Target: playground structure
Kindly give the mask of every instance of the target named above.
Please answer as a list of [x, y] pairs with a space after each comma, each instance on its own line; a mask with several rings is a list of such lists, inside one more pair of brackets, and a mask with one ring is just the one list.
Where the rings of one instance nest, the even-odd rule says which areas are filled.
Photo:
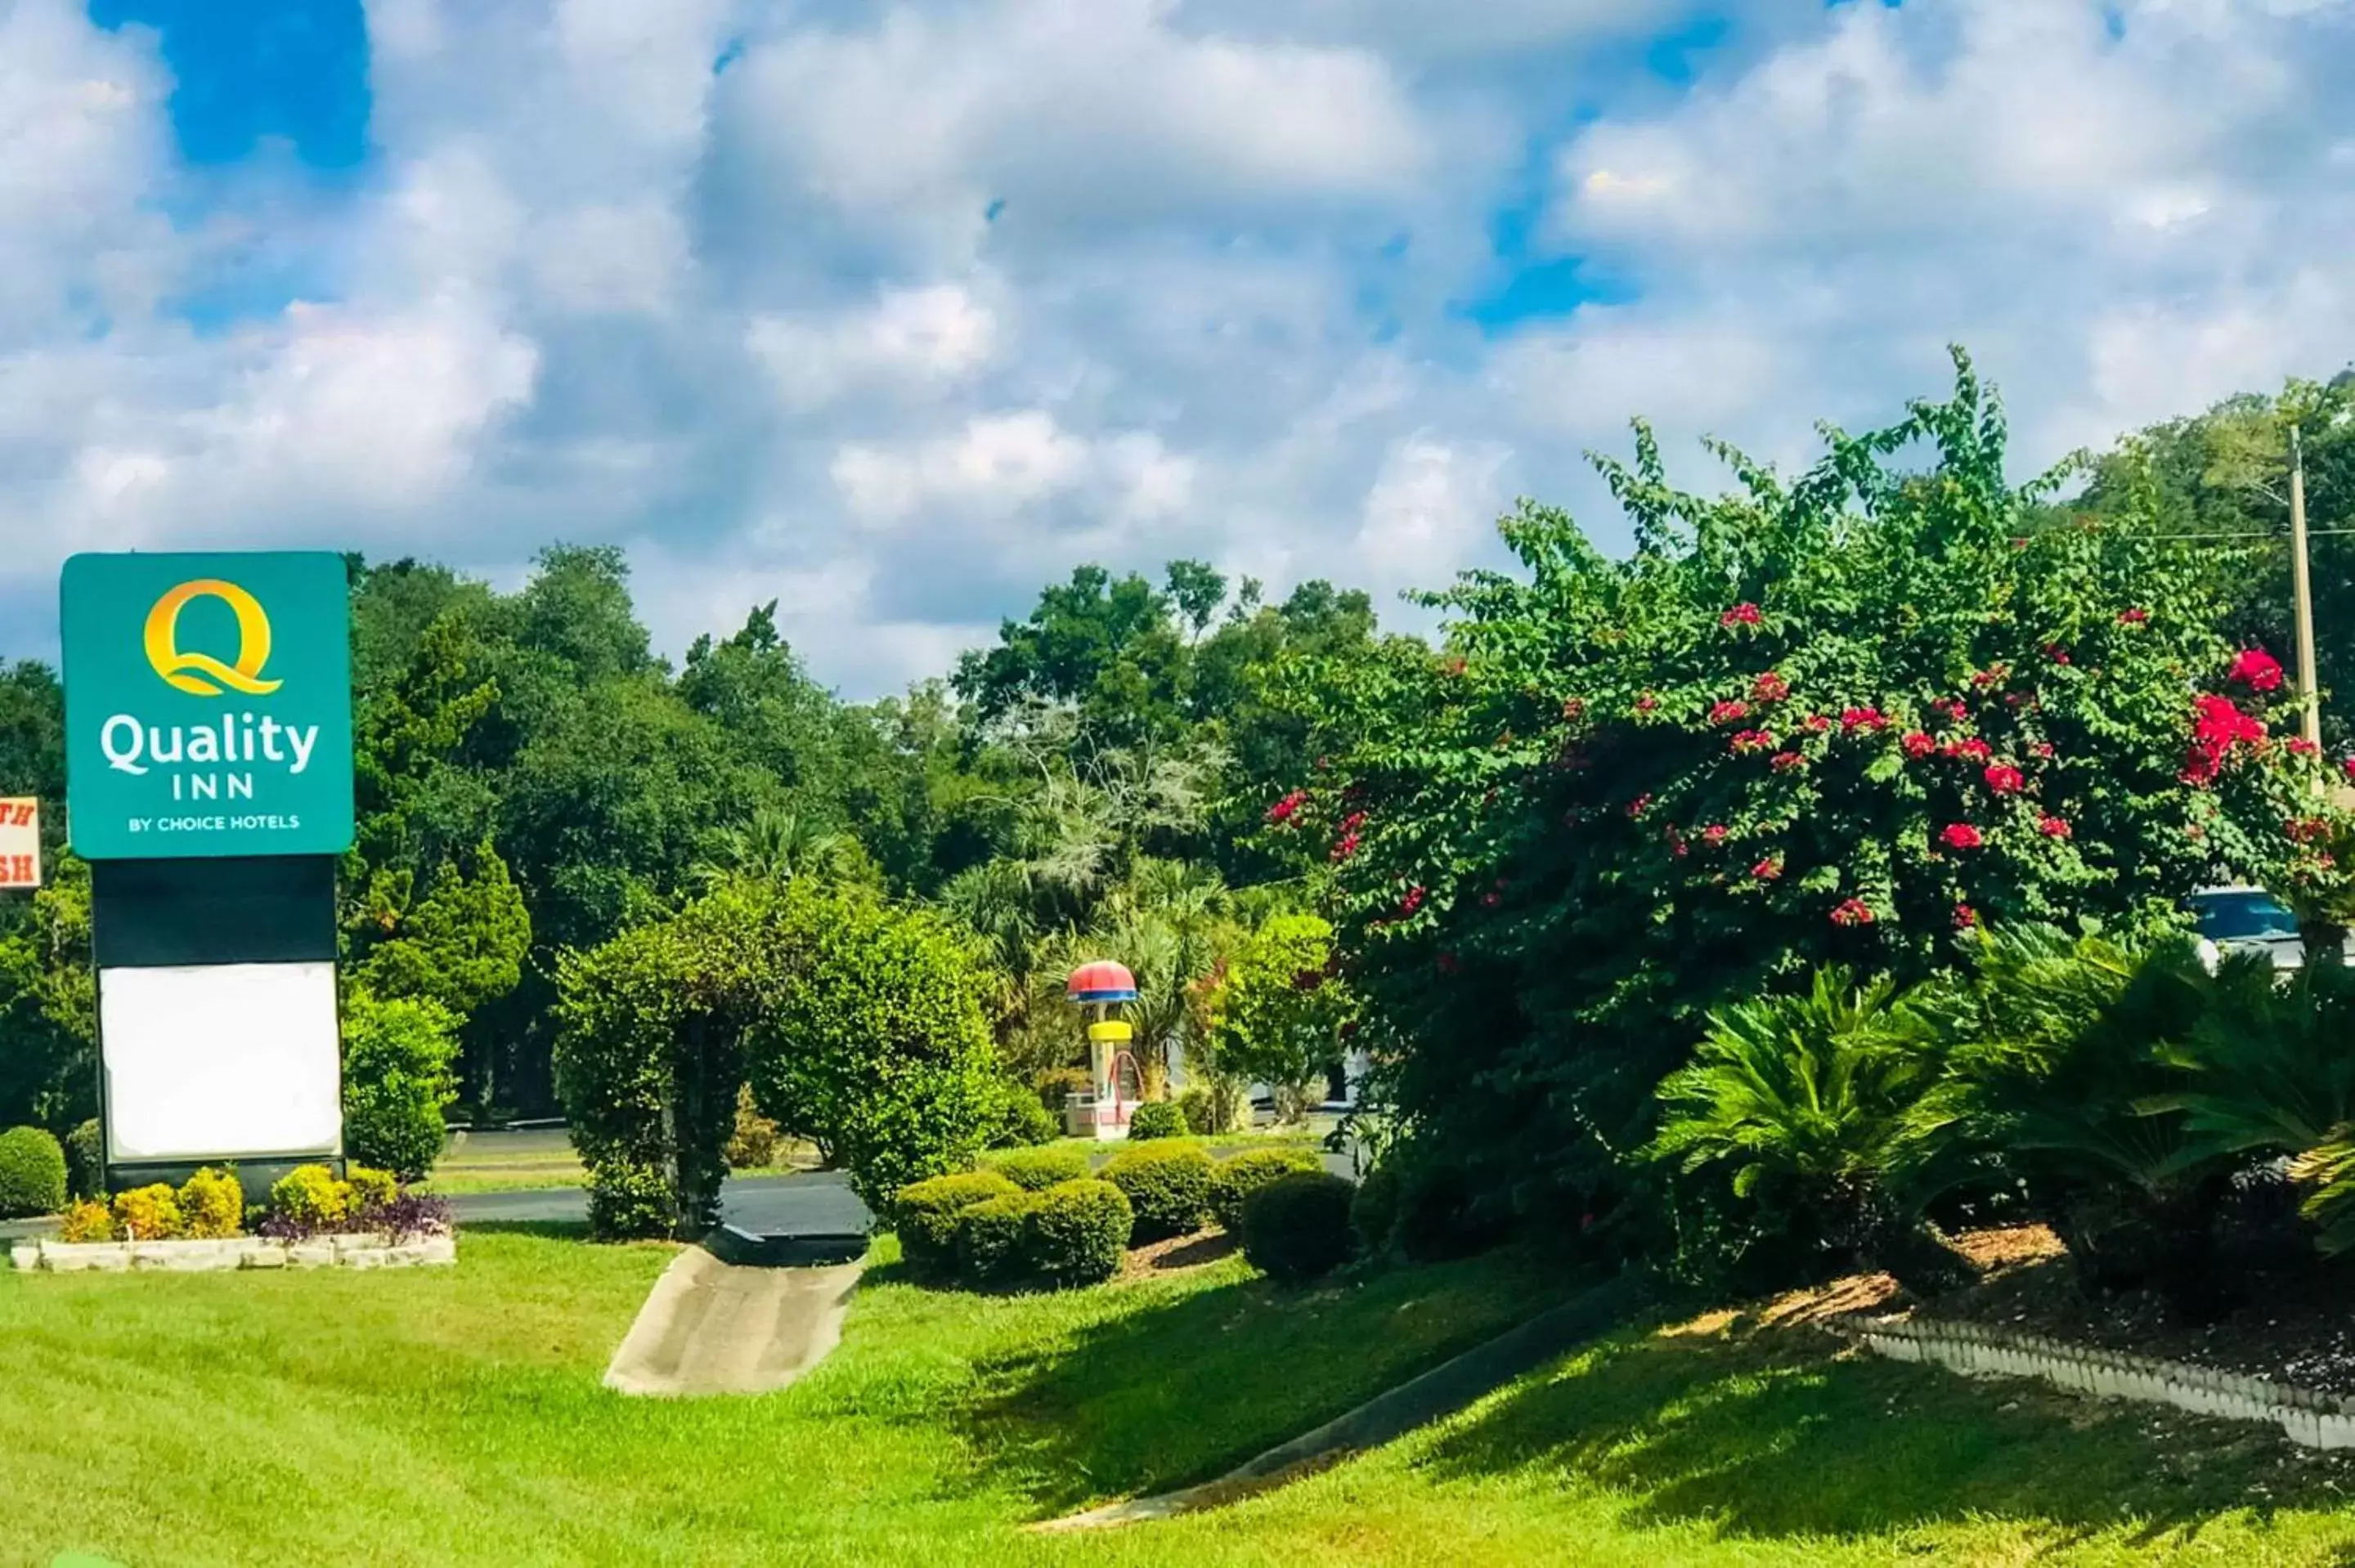
[[1127, 1044], [1133, 1036], [1130, 1024], [1111, 1015], [1119, 1004], [1138, 1000], [1134, 976], [1124, 966], [1107, 959], [1082, 963], [1069, 978], [1067, 998], [1083, 1010], [1089, 1049], [1090, 1088], [1066, 1098], [1065, 1123], [1068, 1135], [1109, 1140], [1124, 1137], [1142, 1088], [1141, 1074]]

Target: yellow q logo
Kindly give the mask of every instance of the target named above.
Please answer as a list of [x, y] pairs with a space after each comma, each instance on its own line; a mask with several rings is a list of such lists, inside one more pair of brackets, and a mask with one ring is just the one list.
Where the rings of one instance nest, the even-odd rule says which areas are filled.
[[[251, 695], [266, 694], [279, 689], [281, 681], [258, 679], [272, 652], [272, 630], [267, 617], [255, 597], [238, 585], [220, 579], [197, 579], [180, 584], [165, 594], [150, 610], [144, 627], [144, 646], [147, 658], [160, 677], [177, 689], [195, 694], [218, 696], [225, 686]], [[203, 597], [218, 598], [235, 612], [240, 636], [238, 656], [233, 665], [201, 652], [178, 651], [176, 630], [181, 609], [191, 600]]]

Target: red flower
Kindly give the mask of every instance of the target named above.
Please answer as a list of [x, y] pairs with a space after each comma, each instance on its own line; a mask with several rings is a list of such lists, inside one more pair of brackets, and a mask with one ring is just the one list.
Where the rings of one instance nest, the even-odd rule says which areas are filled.
[[1830, 729], [1832, 722], [1828, 716], [1818, 714], [1807, 715], [1803, 722], [1805, 728], [1811, 733], [1822, 734]]
[[1351, 813], [1343, 820], [1339, 825], [1339, 831], [1346, 834], [1355, 833], [1367, 819], [1367, 812], [1361, 810]]
[[1585, 710], [1585, 705], [1582, 698], [1572, 697], [1564, 701], [1561, 709], [1562, 717], [1566, 720], [1575, 720], [1582, 716]]
[[2071, 824], [2065, 820], [2056, 815], [2045, 815], [2040, 820], [2039, 830], [2044, 836], [2057, 840], [2068, 840], [2072, 835]]
[[2241, 652], [2227, 671], [2228, 683], [2243, 684], [2259, 694], [2277, 690], [2283, 683], [2283, 671], [2278, 662], [2262, 648], [2250, 648]]
[[1999, 683], [2009, 676], [2009, 664], [1998, 662], [1973, 675], [1971, 679], [1974, 687], [1984, 690]]
[[1929, 705], [1933, 714], [1946, 719], [1958, 719], [1964, 712], [1964, 704], [1958, 699], [1942, 697], [1932, 701]]
[[1758, 729], [1746, 729], [1734, 734], [1730, 742], [1730, 748], [1738, 754], [1747, 754], [1772, 747], [1774, 744], [1774, 737], [1771, 732]]
[[2326, 837], [2328, 830], [2327, 822], [2318, 818], [2307, 818], [2290, 821], [2285, 824], [2286, 832], [2296, 842], [2311, 842]]
[[2019, 768], [2007, 764], [1996, 763], [1985, 768], [1983, 778], [1990, 789], [1999, 795], [2017, 792], [2023, 788], [2025, 781], [2024, 776]]
[[1716, 703], [1710, 711], [1710, 723], [1722, 724], [1736, 721], [1747, 716], [1749, 710], [1747, 704], [1739, 700], [1728, 700]]
[[1844, 731], [1853, 731], [1860, 727], [1877, 730], [1886, 727], [1888, 720], [1875, 706], [1848, 707], [1842, 711], [1840, 722]]
[[1657, 696], [1647, 691], [1639, 696], [1635, 705], [1636, 713], [1646, 714], [1656, 711], [1659, 705]]
[[1337, 863], [1351, 857], [1360, 844], [1360, 836], [1354, 831], [1343, 834], [1334, 844], [1331, 853], [1331, 859]]
[[1806, 759], [1798, 752], [1786, 750], [1776, 754], [1770, 760], [1770, 765], [1774, 770], [1781, 771], [1804, 767]]
[[1640, 795], [1630, 801], [1626, 809], [1626, 814], [1631, 818], [1639, 817], [1650, 805], [1654, 798], [1649, 792]]
[[1502, 901], [1501, 894], [1494, 891], [1490, 891], [1483, 895], [1482, 901], [1484, 907], [1494, 908], [1499, 906]]
[[1422, 885], [1415, 885], [1408, 890], [1401, 901], [1399, 911], [1401, 917], [1412, 916], [1420, 908], [1426, 895], [1426, 890]]
[[2147, 623], [2149, 618], [2149, 613], [2147, 609], [2137, 607], [2128, 609], [2120, 612], [2116, 619], [2121, 625], [2141, 625]]
[[1944, 749], [1948, 756], [1975, 762], [1986, 762], [1991, 756], [1991, 748], [1986, 741], [1977, 737], [1968, 737], [1950, 744]]
[[1787, 682], [1777, 672], [1770, 671], [1759, 675], [1753, 683], [1753, 697], [1762, 704], [1780, 701], [1788, 696], [1789, 689]]
[[2315, 743], [2301, 736], [2288, 738], [2285, 744], [2289, 751], [2296, 755], [2306, 756], [2319, 755], [2319, 747]]
[[1266, 813], [1266, 821], [1273, 824], [1280, 824], [1286, 821], [1297, 812], [1308, 799], [1306, 791], [1295, 789], [1273, 804]]
[[2355, 780], [2355, 757], [2350, 757], [2342, 765], [2345, 771], [2351, 780]]
[[1829, 917], [1834, 924], [1849, 927], [1872, 924], [1876, 918], [1870, 906], [1859, 898], [1850, 897], [1833, 908]]
[[1940, 841], [1948, 848], [1958, 851], [1977, 849], [1982, 846], [1984, 841], [1980, 832], [1972, 824], [1962, 822], [1948, 824], [1940, 834]]
[[1778, 858], [1769, 857], [1755, 863], [1750, 873], [1758, 881], [1771, 881], [1779, 878], [1782, 873], [1782, 864]]
[[1664, 836], [1670, 846], [1672, 854], [1678, 857], [1684, 857], [1688, 852], [1688, 844], [1681, 832], [1673, 823], [1667, 827]]
[[2030, 747], [2031, 754], [2041, 759], [2051, 758], [2054, 753], [2054, 748], [2051, 743], [2039, 741]]
[[2264, 722], [2239, 710], [2230, 697], [2211, 694], [2197, 698], [2191, 747], [2179, 777], [2188, 783], [2205, 784], [2216, 779], [2236, 746], [2263, 743], [2266, 731]]
[[2046, 643], [2041, 650], [2047, 657], [2058, 664], [2068, 665], [2071, 662], [2070, 656], [2067, 651], [2057, 643]]
[[1902, 749], [1909, 758], [1918, 759], [1927, 756], [1936, 749], [1936, 743], [1934, 737], [1922, 730], [1913, 730], [1905, 733], [1902, 739]]
[[1975, 910], [1966, 904], [1958, 903], [1955, 907], [1953, 915], [1953, 924], [1957, 930], [1968, 930], [1978, 925], [1978, 917]]
[[1701, 835], [1704, 841], [1713, 845], [1722, 842], [1728, 835], [1729, 830], [1724, 824], [1710, 824], [1703, 829]]
[[1746, 601], [1734, 605], [1721, 615], [1721, 626], [1731, 628], [1738, 625], [1754, 626], [1760, 623], [1761, 612], [1757, 605]]

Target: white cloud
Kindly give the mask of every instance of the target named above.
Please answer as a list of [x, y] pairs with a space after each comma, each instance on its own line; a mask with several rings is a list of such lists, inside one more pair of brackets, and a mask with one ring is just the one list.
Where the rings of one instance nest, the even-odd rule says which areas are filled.
[[[1130, 570], [1188, 554], [1285, 586], [1312, 574], [1392, 591], [1497, 556], [1487, 522], [1517, 491], [1572, 503], [1606, 545], [1625, 540], [1579, 450], [1624, 447], [1627, 416], [1652, 415], [1687, 482], [1712, 482], [1689, 439], [1710, 431], [1787, 463], [1811, 456], [1817, 416], [1859, 426], [1941, 385], [1947, 341], [1968, 343], [2014, 408], [2023, 472], [2078, 443], [2355, 354], [2355, 296], [2335, 267], [2355, 232], [2355, 132], [2339, 87], [2355, 65], [2351, 0], [2138, 0], [2113, 30], [2094, 0], [1744, 7], [1688, 86], [1642, 70], [1646, 44], [1700, 16], [1682, 0], [861, 0], [784, 8], [747, 0], [370, 0], [373, 167], [334, 189], [183, 167], [174, 153], [155, 37], [94, 28], [70, 0], [0, 0], [0, 500], [25, 537], [0, 569], [0, 617], [19, 648], [49, 643], [45, 579], [69, 546], [293, 543], [437, 555], [506, 580], [554, 536], [628, 544], [656, 638], [671, 651], [768, 598], [822, 676], [867, 694], [934, 669], [1085, 557]], [[1491, 236], [1506, 206], [1532, 220], [1533, 241], [1622, 286], [1615, 300], [1487, 335], [1460, 309], [1494, 281]], [[302, 281], [229, 323], [196, 329], [180, 309], [259, 254]]]

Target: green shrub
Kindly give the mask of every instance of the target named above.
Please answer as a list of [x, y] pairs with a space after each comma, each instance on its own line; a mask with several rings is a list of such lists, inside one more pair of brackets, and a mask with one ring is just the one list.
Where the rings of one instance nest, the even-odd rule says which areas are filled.
[[1150, 1101], [1136, 1106], [1132, 1114], [1127, 1135], [1132, 1141], [1157, 1139], [1184, 1136], [1188, 1130], [1184, 1114], [1176, 1103], [1168, 1101]]
[[1181, 1092], [1175, 1103], [1188, 1132], [1200, 1137], [1224, 1130], [1217, 1126], [1217, 1105], [1214, 1097], [1208, 1088], [1196, 1085]]
[[1016, 1277], [1025, 1272], [1029, 1263], [1029, 1228], [1037, 1205], [1036, 1194], [1018, 1191], [971, 1204], [955, 1214], [955, 1248], [959, 1268], [965, 1277], [978, 1283], [996, 1283]]
[[73, 1196], [88, 1199], [104, 1197], [104, 1153], [102, 1127], [98, 1118], [92, 1118], [77, 1125], [63, 1140], [69, 1166], [69, 1187]]
[[184, 1220], [174, 1188], [161, 1182], [120, 1193], [113, 1199], [112, 1213], [116, 1230], [127, 1240], [147, 1241], [175, 1239], [184, 1234]]
[[1213, 1171], [1210, 1197], [1211, 1216], [1227, 1231], [1240, 1235], [1244, 1203], [1252, 1192], [1292, 1173], [1322, 1170], [1322, 1161], [1313, 1150], [1295, 1148], [1248, 1150], [1218, 1162]]
[[1188, 1234], [1200, 1227], [1209, 1213], [1213, 1164], [1207, 1152], [1192, 1145], [1155, 1143], [1133, 1147], [1114, 1157], [1101, 1171], [1102, 1178], [1122, 1190], [1133, 1210], [1132, 1243], [1144, 1243]]
[[426, 1176], [442, 1152], [446, 1138], [444, 1113], [456, 1096], [457, 1020], [438, 1003], [416, 998], [379, 1000], [356, 989], [347, 998], [344, 1021], [344, 1126], [348, 1152], [366, 1165], [393, 1171], [406, 1181]]
[[1086, 1154], [1079, 1149], [1062, 1147], [1019, 1150], [991, 1159], [986, 1168], [1001, 1174], [1026, 1191], [1038, 1192], [1057, 1184], [1087, 1177], [1091, 1171]]
[[937, 1277], [952, 1272], [955, 1259], [957, 1221], [963, 1211], [980, 1202], [1020, 1193], [1022, 1190], [1005, 1176], [993, 1171], [976, 1171], [926, 1179], [901, 1189], [891, 1204], [892, 1221], [900, 1237], [902, 1254], [912, 1270]]
[[350, 1206], [353, 1213], [357, 1213], [390, 1205], [399, 1196], [400, 1183], [391, 1172], [349, 1163], [346, 1168], [346, 1182], [351, 1192]]
[[352, 1191], [350, 1184], [338, 1181], [325, 1165], [313, 1164], [297, 1167], [272, 1186], [270, 1192], [270, 1210], [309, 1227], [326, 1227], [345, 1219], [351, 1211]]
[[39, 1128], [17, 1127], [0, 1134], [0, 1217], [18, 1217], [53, 1213], [64, 1208], [68, 1194], [68, 1176], [64, 1150], [53, 1135]]
[[1396, 1163], [1386, 1161], [1369, 1171], [1359, 1182], [1351, 1205], [1351, 1227], [1359, 1251], [1369, 1257], [1379, 1257], [1390, 1250], [1396, 1226], [1400, 1202], [1401, 1180]]
[[656, 1165], [618, 1158], [604, 1158], [590, 1164], [588, 1186], [588, 1210], [591, 1234], [603, 1239], [653, 1238], [672, 1235], [678, 1217], [676, 1185], [666, 1171]]
[[994, 1149], [1034, 1147], [1054, 1141], [1062, 1133], [1059, 1119], [1043, 1107], [1037, 1096], [1010, 1082], [1000, 1090], [987, 1133], [987, 1146]]
[[1320, 1277], [1347, 1261], [1351, 1254], [1351, 1207], [1355, 1193], [1354, 1183], [1327, 1171], [1290, 1173], [1256, 1190], [1243, 1204], [1242, 1230], [1245, 1257], [1277, 1280], [1298, 1281]]
[[185, 1235], [196, 1239], [223, 1239], [237, 1236], [242, 1228], [244, 1203], [242, 1187], [234, 1175], [208, 1167], [194, 1173], [180, 1189], [177, 1201]]
[[1476, 1187], [1467, 1173], [1454, 1164], [1411, 1160], [1399, 1171], [1391, 1242], [1409, 1260], [1421, 1263], [1451, 1261], [1475, 1255], [1500, 1243], [1505, 1227], [1478, 1203]]
[[1083, 1286], [1106, 1280], [1119, 1270], [1135, 1219], [1131, 1203], [1121, 1189], [1107, 1181], [1085, 1178], [1059, 1184], [1036, 1194], [1029, 1224], [1029, 1260], [1032, 1270], [1043, 1279], [1060, 1286]]
[[1092, 1088], [1092, 1080], [1088, 1071], [1080, 1067], [1064, 1066], [1044, 1069], [1033, 1075], [1032, 1083], [1043, 1107], [1052, 1115], [1060, 1116], [1070, 1095], [1088, 1092]]
[[86, 1199], [73, 1202], [63, 1213], [59, 1232], [59, 1240], [69, 1244], [107, 1243], [118, 1239], [112, 1213], [105, 1202]]

